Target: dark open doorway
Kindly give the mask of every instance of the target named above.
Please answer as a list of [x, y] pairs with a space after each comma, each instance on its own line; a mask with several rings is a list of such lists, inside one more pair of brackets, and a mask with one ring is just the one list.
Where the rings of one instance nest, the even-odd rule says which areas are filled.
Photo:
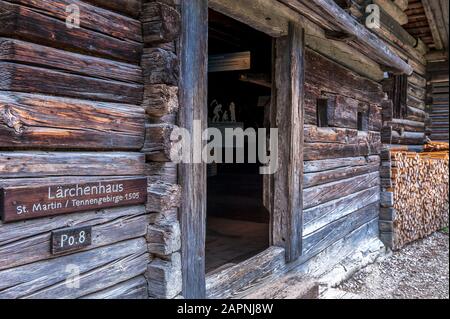
[[[270, 128], [268, 117], [270, 112], [272, 65], [272, 38], [220, 13], [209, 10], [209, 53], [208, 96], [208, 126], [217, 128], [222, 132], [227, 128], [240, 128], [244, 130], [252, 127], [257, 133], [259, 128]], [[260, 163], [249, 163], [248, 150], [248, 139], [245, 143], [246, 149], [245, 163], [216, 163], [208, 165], [207, 194], [206, 257], [206, 273], [232, 266], [249, 258], [268, 248], [270, 243], [270, 213], [263, 203], [263, 176], [259, 173]], [[225, 152], [231, 150], [223, 147], [223, 157], [225, 160]]]

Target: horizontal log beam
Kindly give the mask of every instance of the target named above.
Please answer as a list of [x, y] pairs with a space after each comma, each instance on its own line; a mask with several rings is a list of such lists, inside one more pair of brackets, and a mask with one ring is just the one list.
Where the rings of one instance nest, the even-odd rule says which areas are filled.
[[62, 149], [105, 150], [111, 149], [118, 150], [140, 150], [144, 143], [144, 111], [141, 107], [121, 104], [96, 102], [21, 93], [0, 93], [0, 148]]
[[141, 13], [142, 30], [144, 38], [144, 43], [153, 45], [170, 42], [176, 40], [180, 33], [181, 27], [181, 17], [178, 11], [168, 5], [158, 2], [152, 2], [144, 4], [142, 14]]
[[161, 225], [149, 225], [147, 229], [146, 240], [147, 238], [149, 252], [158, 256], [164, 257], [176, 252], [181, 249], [181, 232], [179, 222], [175, 220], [175, 222], [166, 223]]
[[172, 52], [159, 48], [146, 48], [143, 53], [141, 66], [144, 71], [144, 84], [165, 84], [173, 86], [177, 86], [179, 78], [179, 62], [177, 56]]
[[346, 179], [357, 176], [371, 173], [379, 171], [379, 163], [376, 162], [370, 165], [363, 165], [359, 166], [349, 167], [340, 168], [323, 172], [316, 173], [312, 173], [304, 174], [304, 178], [303, 183], [305, 189], [311, 187], [341, 180]]
[[88, 54], [129, 62], [135, 64], [139, 64], [143, 46], [141, 43], [117, 39], [105, 34], [82, 28], [67, 28], [65, 21], [58, 20], [26, 7], [9, 3], [2, 0], [0, 3], [0, 23], [3, 27], [0, 30], [0, 36], [6, 37], [19, 38], [26, 41], [35, 42], [61, 49], [68, 49], [79, 53]]
[[[45, 260], [18, 267], [0, 271], [0, 298], [8, 299], [25, 298], [37, 299], [58, 298], [78, 298], [108, 287], [115, 284], [135, 277], [145, 272], [149, 258], [145, 239], [141, 238], [122, 242], [112, 245], [61, 257], [51, 261]], [[67, 275], [66, 266], [75, 262], [79, 266], [81, 282], [83, 289], [74, 289], [66, 284]]]
[[148, 189], [148, 198], [146, 208], [147, 212], [158, 213], [164, 213], [169, 211], [180, 206], [181, 198], [181, 188], [179, 185], [163, 183], [159, 182], [160, 183], [153, 183], [149, 184]]
[[100, 291], [82, 297], [81, 299], [91, 299], [98, 300], [100, 299], [115, 300], [119, 299], [124, 300], [135, 300], [148, 299], [148, 290], [147, 288], [148, 284], [146, 279], [143, 275], [126, 281]]
[[304, 209], [306, 209], [331, 201], [341, 197], [349, 195], [372, 187], [379, 186], [380, 183], [379, 178], [379, 171], [368, 174], [354, 177], [345, 180], [334, 182], [305, 189], [303, 193], [304, 203]]
[[329, 224], [357, 211], [362, 208], [373, 203], [379, 202], [380, 198], [380, 191], [378, 186], [376, 186], [371, 188], [357, 192], [312, 208], [308, 209], [304, 211], [304, 227], [303, 234], [306, 236], [316, 231]]
[[314, 7], [317, 10], [312, 10], [311, 16], [316, 19], [322, 19], [323, 13], [327, 13], [328, 19], [328, 24], [333, 24], [333, 28], [338, 28], [338, 31], [343, 31], [355, 37], [355, 42], [358, 47], [362, 47], [370, 51], [373, 56], [377, 61], [394, 69], [401, 73], [410, 74], [413, 72], [413, 68], [396, 54], [379, 38], [365, 27], [354, 20], [345, 10], [341, 8], [332, 0], [320, 0], [312, 2], [308, 0], [303, 0], [299, 1], [295, 0], [281, 0], [285, 3], [294, 8], [301, 14], [305, 11], [305, 7], [310, 8]]
[[155, 85], [145, 85], [144, 94], [144, 99], [143, 106], [145, 109], [147, 114], [152, 117], [161, 117], [172, 114], [177, 112], [179, 108], [178, 91], [178, 87], [174, 86], [170, 86], [162, 84], [157, 84]]
[[141, 10], [142, 0], [116, 0], [112, 1], [110, 0], [84, 0], [96, 6], [97, 6], [113, 11], [115, 11], [135, 18], [139, 17]]
[[51, 70], [50, 69], [0, 61], [0, 91], [11, 91], [29, 93], [36, 93], [75, 98], [139, 105], [142, 103], [143, 93], [143, 86], [138, 84], [120, 82], [112, 80], [106, 80], [77, 75], [69, 73]]
[[79, 8], [81, 27], [99, 32], [123, 40], [129, 40], [137, 42], [142, 42], [141, 24], [138, 20], [130, 18], [79, 0], [58, 0], [46, 1], [24, 0], [7, 0], [10, 2], [21, 5], [44, 12], [45, 14], [65, 22], [68, 15], [65, 9], [71, 5], [75, 5]]
[[133, 207], [108, 209], [100, 212], [92, 211], [71, 215], [71, 219], [66, 216], [59, 216], [10, 224], [0, 225], [2, 233], [0, 237], [0, 270], [12, 268], [45, 260], [53, 260], [57, 257], [53, 256], [49, 248], [51, 244], [51, 231], [68, 227], [72, 227], [91, 226], [94, 235], [90, 246], [82, 249], [84, 251], [92, 250], [97, 248], [111, 245], [122, 241], [145, 236], [149, 217], [145, 215], [145, 210], [143, 206], [131, 206]]
[[304, 161], [304, 174], [308, 173], [321, 172], [335, 169], [339, 168], [346, 167], [360, 166], [368, 164], [369, 165], [373, 163], [380, 163], [380, 157], [376, 155], [368, 157], [351, 157], [341, 158], [327, 159], [311, 161]]
[[136, 65], [114, 61], [66, 51], [14, 39], [0, 38], [0, 60], [21, 63], [25, 64], [30, 63], [38, 66], [47, 68], [67, 71], [76, 74], [105, 79], [112, 79], [124, 82], [128, 82], [143, 83], [142, 69]]
[[136, 153], [124, 153], [118, 152], [108, 153], [104, 152], [100, 153], [60, 152], [20, 152], [0, 152], [0, 178], [26, 178], [51, 176], [122, 176], [145, 175], [145, 158], [144, 154]]

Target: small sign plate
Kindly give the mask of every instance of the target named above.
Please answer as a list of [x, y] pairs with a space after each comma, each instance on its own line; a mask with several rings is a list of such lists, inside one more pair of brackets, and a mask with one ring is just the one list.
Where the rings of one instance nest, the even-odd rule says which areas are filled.
[[144, 204], [147, 202], [147, 178], [138, 178], [136, 179], [115, 180], [73, 184], [39, 186], [5, 187], [0, 192], [0, 206], [2, 221], [5, 223], [31, 219], [99, 209]]
[[51, 251], [53, 255], [69, 252], [75, 251], [89, 246], [92, 244], [92, 226], [87, 226], [85, 227], [80, 227], [68, 228], [52, 232], [52, 244]]

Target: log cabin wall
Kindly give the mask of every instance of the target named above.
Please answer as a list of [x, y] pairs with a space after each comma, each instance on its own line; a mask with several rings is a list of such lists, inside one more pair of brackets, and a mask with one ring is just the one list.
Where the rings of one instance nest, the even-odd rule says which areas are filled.
[[428, 25], [424, 8], [421, 0], [395, 1], [372, 1], [379, 5], [381, 10], [381, 27], [372, 30], [388, 44], [390, 49], [395, 52], [413, 68], [413, 73], [409, 75], [397, 75], [388, 69], [386, 70], [389, 75], [383, 82], [383, 89], [387, 93], [389, 100], [383, 104], [383, 122], [381, 138], [383, 143], [381, 176], [382, 190], [381, 194], [380, 237], [387, 247], [393, 248], [394, 238], [394, 226], [396, 215], [394, 208], [395, 200], [392, 178], [393, 164], [391, 150], [422, 151], [431, 133], [431, 120], [426, 108], [427, 102], [427, 61], [425, 56], [433, 42], [430, 38], [431, 31]]
[[[163, 155], [157, 155], [168, 128], [172, 125], [177, 104], [177, 78], [175, 48], [170, 29], [162, 19], [173, 17], [173, 9], [162, 5], [144, 4], [147, 13], [141, 23], [141, 0], [85, 0], [54, 0], [50, 1], [8, 0], [0, 3], [0, 187], [31, 185], [68, 184], [148, 175], [148, 206], [134, 206], [86, 212], [0, 225], [0, 298], [138, 298], [175, 297], [181, 290], [181, 276], [179, 250], [179, 227], [175, 207], [177, 202], [176, 167], [166, 161]], [[53, 257], [49, 250], [52, 231], [73, 226], [92, 226], [92, 246], [75, 252]], [[76, 5], [80, 10], [80, 28], [66, 27], [67, 5]], [[80, 276], [79, 289], [74, 289], [65, 282], [74, 273], [73, 265]]]
[[[305, 138], [304, 187], [303, 195], [304, 205], [303, 254], [302, 259], [308, 259], [318, 254], [336, 242], [360, 230], [367, 239], [378, 237], [378, 224], [380, 189], [379, 175], [381, 142], [381, 104], [385, 97], [381, 84], [361, 76], [308, 48], [306, 52], [305, 71], [305, 125], [304, 134]], [[324, 104], [326, 109], [326, 125], [320, 123], [319, 113]], [[358, 125], [358, 113], [365, 115], [365, 126]]]
[[449, 142], [449, 73], [448, 60], [445, 60], [437, 62], [429, 62], [427, 68], [427, 79], [428, 83], [427, 94], [427, 105], [431, 120], [431, 134], [430, 139], [433, 141]]
[[149, 200], [146, 208], [150, 216], [150, 223], [147, 234], [148, 248], [152, 260], [148, 266], [147, 276], [149, 284], [149, 298], [160, 298], [169, 299], [177, 297], [182, 292], [181, 234], [178, 210], [181, 199], [181, 189], [178, 183], [178, 165], [170, 161], [170, 136], [177, 123], [177, 115], [179, 107], [178, 89], [179, 73], [178, 49], [181, 23], [180, 8], [180, 2], [176, 0], [160, 0], [158, 1], [143, 1], [143, 8], [141, 18], [143, 28], [144, 50], [141, 63], [144, 76], [144, 97], [143, 104], [146, 114], [145, 132], [146, 137], [143, 151], [146, 156], [145, 171], [149, 181]]

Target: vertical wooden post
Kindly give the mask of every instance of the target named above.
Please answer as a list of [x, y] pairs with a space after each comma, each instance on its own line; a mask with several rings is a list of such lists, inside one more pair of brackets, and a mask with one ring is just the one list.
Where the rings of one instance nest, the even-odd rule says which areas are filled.
[[[192, 139], [197, 138], [192, 134], [194, 121], [200, 121], [202, 132], [207, 128], [207, 92], [208, 38], [208, 0], [203, 0], [181, 0], [182, 30], [180, 47], [181, 51], [180, 104], [179, 125], [191, 132]], [[205, 250], [206, 206], [206, 164], [193, 162], [195, 152], [191, 152], [192, 164], [180, 164], [179, 169], [180, 183], [182, 187], [182, 201], [180, 210], [182, 227], [182, 260], [183, 282], [183, 296], [187, 299], [205, 298], [206, 294], [205, 275]], [[196, 141], [197, 145], [203, 146], [203, 142]]]
[[288, 36], [277, 39], [276, 44], [275, 86], [276, 90], [275, 94], [277, 110], [277, 125], [279, 129], [279, 168], [274, 178], [275, 187], [274, 191], [273, 234], [273, 244], [286, 248], [286, 258], [288, 262], [298, 259], [302, 251], [302, 232], [303, 190], [302, 186], [303, 174], [303, 157], [304, 95], [304, 30], [291, 21]]

